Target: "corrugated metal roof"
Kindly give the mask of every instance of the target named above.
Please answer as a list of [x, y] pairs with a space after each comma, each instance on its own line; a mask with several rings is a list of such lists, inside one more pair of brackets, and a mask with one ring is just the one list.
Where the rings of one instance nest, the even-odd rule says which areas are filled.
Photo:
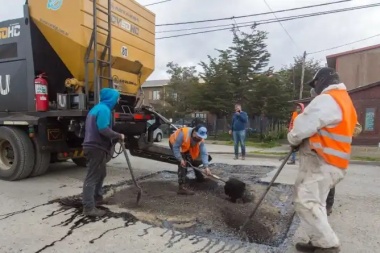
[[168, 79], [164, 79], [162, 80], [150, 80], [143, 83], [142, 88], [155, 87], [161, 87], [167, 85], [168, 85], [168, 84], [170, 80]]

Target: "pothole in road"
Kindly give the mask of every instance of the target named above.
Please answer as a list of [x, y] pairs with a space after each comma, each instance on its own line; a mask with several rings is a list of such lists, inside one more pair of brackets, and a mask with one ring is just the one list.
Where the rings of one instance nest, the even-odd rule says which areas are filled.
[[253, 209], [259, 198], [266, 188], [268, 184], [260, 183], [259, 179], [265, 176], [274, 169], [274, 167], [260, 166], [235, 166], [223, 164], [213, 164], [212, 170], [215, 174], [226, 179], [233, 177], [247, 183], [250, 195], [255, 196], [251, 202], [245, 203], [241, 202], [233, 203], [228, 200], [224, 193], [224, 184], [210, 180], [202, 183], [196, 182], [193, 172], [189, 168], [189, 185], [197, 194], [190, 196], [177, 195], [178, 186], [176, 173], [165, 171], [139, 180], [139, 184], [144, 189], [140, 204], [136, 207], [136, 192], [133, 186], [126, 188], [115, 193], [106, 200], [109, 205], [116, 205], [125, 208], [139, 220], [152, 225], [172, 229], [191, 235], [204, 237], [214, 240], [228, 240], [260, 244], [275, 248], [284, 246], [285, 240], [290, 234], [289, 229], [294, 222], [294, 209], [292, 203], [293, 186], [277, 184], [272, 187], [252, 221], [248, 223], [243, 234], [237, 232]]

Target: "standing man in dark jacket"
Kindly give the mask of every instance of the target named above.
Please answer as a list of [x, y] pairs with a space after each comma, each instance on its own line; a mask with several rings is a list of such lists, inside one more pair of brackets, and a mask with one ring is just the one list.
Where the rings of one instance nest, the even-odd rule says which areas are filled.
[[248, 121], [248, 117], [247, 113], [241, 110], [241, 105], [236, 103], [235, 108], [235, 112], [233, 116], [231, 127], [231, 129], [228, 133], [233, 135], [234, 145], [234, 149], [235, 155], [234, 160], [238, 159], [239, 149], [239, 142], [241, 147], [242, 158], [244, 161], [246, 153], [245, 147], [246, 131], [246, 125]]
[[105, 211], [96, 208], [96, 202], [100, 202], [103, 200], [102, 191], [103, 182], [106, 176], [106, 164], [112, 154], [111, 155], [112, 143], [115, 140], [124, 140], [124, 135], [113, 131], [111, 128], [111, 124], [112, 110], [118, 102], [120, 95], [116, 89], [105, 88], [100, 91], [100, 103], [93, 107], [90, 111], [87, 116], [85, 128], [86, 129], [84, 142], [83, 144], [85, 156], [87, 160], [87, 175], [84, 181], [83, 190], [83, 214], [87, 216], [103, 216]]

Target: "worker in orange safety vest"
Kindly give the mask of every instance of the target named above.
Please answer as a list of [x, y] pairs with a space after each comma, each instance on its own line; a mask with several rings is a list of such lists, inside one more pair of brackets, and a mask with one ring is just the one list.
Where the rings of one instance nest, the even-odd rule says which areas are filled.
[[[202, 125], [199, 125], [194, 128], [186, 127], [181, 128], [177, 130], [170, 136], [169, 141], [169, 145], [178, 161], [178, 178], [179, 188], [177, 193], [181, 195], [192, 195], [195, 193], [186, 187], [185, 188], [188, 163], [187, 162], [191, 162], [195, 160], [200, 156], [204, 167], [204, 171], [206, 175], [210, 175], [210, 171], [208, 167], [209, 157], [205, 145], [204, 141], [207, 137], [207, 128]], [[194, 172], [198, 182], [204, 180], [203, 174], [198, 171], [194, 170]]]
[[[334, 203], [335, 195], [335, 187], [332, 187], [329, 192], [326, 201], [326, 211], [328, 216], [330, 216], [332, 212], [332, 208]], [[357, 121], [353, 135], [353, 137], [357, 137], [362, 131], [362, 127], [360, 123], [358, 122]], [[313, 87], [310, 91], [310, 92], [312, 99], [317, 96]]]
[[[303, 103], [297, 103], [295, 111], [292, 114], [292, 116], [289, 125], [288, 131], [290, 132], [292, 130], [295, 118], [301, 113], [303, 112], [305, 107]], [[290, 161], [289, 160], [288, 164], [295, 164], [296, 157], [296, 153], [295, 150], [292, 154]]]
[[344, 84], [340, 82], [339, 76], [333, 68], [324, 67], [317, 71], [314, 77], [309, 83], [317, 95], [304, 110], [294, 121], [293, 129], [288, 134], [288, 140], [293, 150], [300, 149], [300, 167], [295, 186], [295, 197], [294, 201], [295, 209], [305, 227], [305, 231], [309, 238], [309, 243], [296, 243], [296, 249], [301, 252], [335, 253], [340, 251], [340, 241], [328, 222], [326, 207], [326, 199], [330, 189], [340, 182], [346, 174], [350, 159], [352, 138], [357, 120], [356, 110]]

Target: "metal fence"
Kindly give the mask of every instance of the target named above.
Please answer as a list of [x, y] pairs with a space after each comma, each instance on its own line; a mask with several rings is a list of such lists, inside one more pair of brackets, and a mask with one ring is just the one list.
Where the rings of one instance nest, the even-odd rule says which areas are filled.
[[[249, 135], [253, 135], [255, 134], [260, 136], [268, 134], [268, 133], [277, 134], [283, 133], [287, 129], [288, 121], [279, 120], [274, 118], [260, 117], [255, 117], [250, 119], [246, 126], [248, 136]], [[216, 136], [227, 133], [231, 128], [231, 120], [225, 119], [217, 119], [212, 123], [208, 125], [209, 136]]]

